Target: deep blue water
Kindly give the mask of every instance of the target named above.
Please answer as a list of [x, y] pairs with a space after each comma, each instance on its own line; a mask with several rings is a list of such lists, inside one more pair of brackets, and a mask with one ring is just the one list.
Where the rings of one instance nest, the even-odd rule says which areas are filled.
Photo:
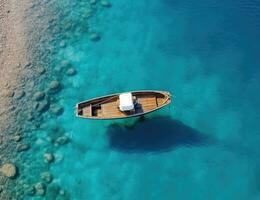
[[[51, 58], [53, 71], [59, 70], [62, 60], [69, 62], [77, 71], [77, 76], [67, 77], [60, 73], [55, 79], [62, 81], [63, 89], [57, 98], [57, 102], [64, 107], [64, 112], [60, 117], [46, 120], [44, 131], [46, 135], [52, 127], [57, 125], [71, 137], [71, 143], [57, 150], [55, 154], [58, 159], [50, 168], [57, 182], [70, 192], [72, 200], [101, 200], [114, 199], [133, 200], [212, 199], [242, 199], [260, 199], [260, 163], [259, 150], [260, 134], [259, 119], [260, 97], [259, 93], [260, 77], [260, 68], [259, 64], [260, 52], [259, 38], [260, 32], [260, 2], [256, 0], [221, 1], [217, 0], [188, 1], [170, 0], [141, 0], [137, 1], [127, 0], [111, 0], [112, 7], [104, 8], [99, 5], [93, 17], [86, 21], [87, 3], [83, 1], [62, 0], [56, 2], [56, 9], [65, 13], [57, 24], [62, 27], [69, 23], [71, 26], [55, 35], [55, 44], [59, 44], [61, 40], [66, 41], [66, 47], [56, 45], [57, 54]], [[78, 102], [89, 98], [116, 92], [140, 89], [169, 90], [174, 96], [171, 106], [142, 119], [135, 119], [115, 121], [94, 121], [78, 119], [74, 117], [74, 105]], [[92, 30], [101, 34], [101, 40], [96, 42], [89, 41], [89, 34]]]

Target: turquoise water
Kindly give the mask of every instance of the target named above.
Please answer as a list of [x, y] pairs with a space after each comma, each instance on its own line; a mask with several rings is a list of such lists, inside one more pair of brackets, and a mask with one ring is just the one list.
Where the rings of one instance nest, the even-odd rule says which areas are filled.
[[[45, 137], [53, 127], [57, 126], [71, 138], [71, 143], [55, 150], [56, 162], [50, 166], [55, 178], [54, 183], [58, 183], [70, 193], [70, 198], [76, 200], [131, 199], [160, 199], [164, 200], [183, 199], [260, 199], [259, 123], [259, 109], [260, 97], [258, 91], [260, 74], [259, 67], [260, 46], [257, 39], [260, 33], [260, 1], [221, 1], [217, 0], [201, 1], [155, 0], [125, 1], [113, 0], [111, 8], [104, 8], [98, 4], [92, 18], [87, 19], [88, 7], [87, 2], [63, 0], [55, 3], [55, 8], [61, 13], [57, 26], [68, 27], [55, 35], [54, 44], [57, 53], [50, 59], [53, 75], [49, 79], [58, 79], [62, 84], [63, 89], [55, 98], [55, 102], [64, 108], [63, 114], [57, 118], [46, 119], [41, 137]], [[141, 89], [169, 90], [174, 96], [171, 106], [144, 118], [114, 121], [96, 121], [77, 119], [74, 114], [74, 105], [78, 102], [89, 98], [122, 91], [138, 90]], [[78, 71], [75, 76], [67, 77], [60, 67], [63, 59]], [[89, 31], [100, 34], [101, 40], [94, 42], [89, 40]], [[60, 45], [62, 40], [67, 45]]]

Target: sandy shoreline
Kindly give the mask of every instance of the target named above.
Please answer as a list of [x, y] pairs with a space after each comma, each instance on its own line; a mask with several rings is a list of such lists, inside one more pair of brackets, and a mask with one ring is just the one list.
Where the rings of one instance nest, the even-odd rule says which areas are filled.
[[[29, 196], [48, 196], [51, 200], [53, 196], [61, 195], [67, 200], [69, 195], [62, 187], [59, 183], [50, 184], [53, 176], [49, 167], [50, 163], [54, 162], [55, 158], [55, 152], [59, 146], [66, 144], [69, 140], [65, 133], [58, 125], [50, 124], [51, 129], [47, 129], [48, 131], [46, 140], [36, 135], [36, 130], [48, 128], [47, 118], [56, 119], [63, 111], [62, 105], [59, 105], [57, 94], [62, 88], [62, 77], [67, 74], [61, 73], [66, 69], [72, 67], [68, 64], [64, 64], [67, 66], [57, 66], [57, 70], [52, 70], [53, 59], [57, 53], [57, 49], [64, 45], [65, 38], [61, 43], [56, 44], [61, 38], [56, 36], [66, 29], [71, 29], [73, 25], [71, 22], [67, 22], [67, 28], [56, 22], [65, 14], [57, 10], [54, 1], [42, 1], [23, 0], [22, 2], [18, 0], [0, 0], [0, 200], [11, 199], [25, 199]], [[39, 97], [39, 93], [44, 96]]]
[[[0, 163], [2, 167], [6, 163], [14, 163], [16, 155], [15, 152], [10, 150], [14, 148], [14, 144], [10, 141], [10, 133], [15, 130], [15, 118], [16, 112], [15, 107], [12, 103], [16, 91], [20, 86], [21, 80], [25, 72], [22, 66], [26, 65], [27, 61], [27, 57], [25, 21], [24, 19], [26, 10], [29, 6], [29, 1], [5, 0], [0, 0], [0, 103], [1, 101], [0, 110]], [[1, 189], [0, 195], [1, 199], [7, 199], [11, 198], [9, 189], [15, 184], [15, 180], [7, 178], [1, 175], [0, 185]]]
[[26, 39], [24, 21], [26, 6], [26, 2], [21, 3], [15, 0], [1, 0], [0, 3], [1, 14], [0, 23], [1, 36], [0, 39], [0, 65], [1, 63], [0, 72], [0, 90], [1, 104], [0, 117], [1, 117], [0, 124], [0, 130], [5, 130], [10, 122], [10, 114], [9, 110], [11, 101], [10, 100], [12, 96], [14, 91], [19, 85], [19, 81], [22, 76], [24, 72], [22, 71], [21, 66], [26, 64], [27, 60]]

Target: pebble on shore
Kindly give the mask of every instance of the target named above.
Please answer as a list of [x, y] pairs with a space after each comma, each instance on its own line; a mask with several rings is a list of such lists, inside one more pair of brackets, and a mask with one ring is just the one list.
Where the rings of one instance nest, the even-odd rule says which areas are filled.
[[16, 92], [15, 90], [14, 97], [14, 98], [18, 100], [25, 96], [25, 92], [22, 90], [17, 90]]
[[17, 174], [17, 169], [15, 165], [11, 163], [5, 163], [5, 164], [1, 166], [0, 171], [3, 175], [9, 178], [14, 178]]

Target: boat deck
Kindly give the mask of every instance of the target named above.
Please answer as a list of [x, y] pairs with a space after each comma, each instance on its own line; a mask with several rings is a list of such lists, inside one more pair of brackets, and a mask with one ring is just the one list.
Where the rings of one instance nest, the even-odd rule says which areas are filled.
[[168, 93], [144, 92], [133, 92], [134, 110], [121, 112], [119, 108], [119, 95], [115, 95], [107, 96], [90, 100], [85, 102], [82, 102], [78, 108], [77, 115], [87, 118], [105, 119], [122, 118], [144, 114], [155, 110], [171, 102]]
[[[86, 106], [88, 107], [83, 108], [83, 116], [89, 116], [93, 115], [97, 117], [109, 117], [113, 118], [120, 117], [124, 117], [133, 114], [138, 114], [150, 111], [155, 109], [162, 104], [164, 99], [162, 98], [158, 98], [154, 96], [150, 95], [151, 96], [146, 96], [136, 97], [136, 100], [137, 104], [134, 113], [120, 111], [118, 107], [119, 103], [118, 98], [114, 101], [108, 102], [103, 104], [99, 107], [93, 109], [91, 106]], [[94, 111], [93, 110], [96, 112], [92, 113]]]

